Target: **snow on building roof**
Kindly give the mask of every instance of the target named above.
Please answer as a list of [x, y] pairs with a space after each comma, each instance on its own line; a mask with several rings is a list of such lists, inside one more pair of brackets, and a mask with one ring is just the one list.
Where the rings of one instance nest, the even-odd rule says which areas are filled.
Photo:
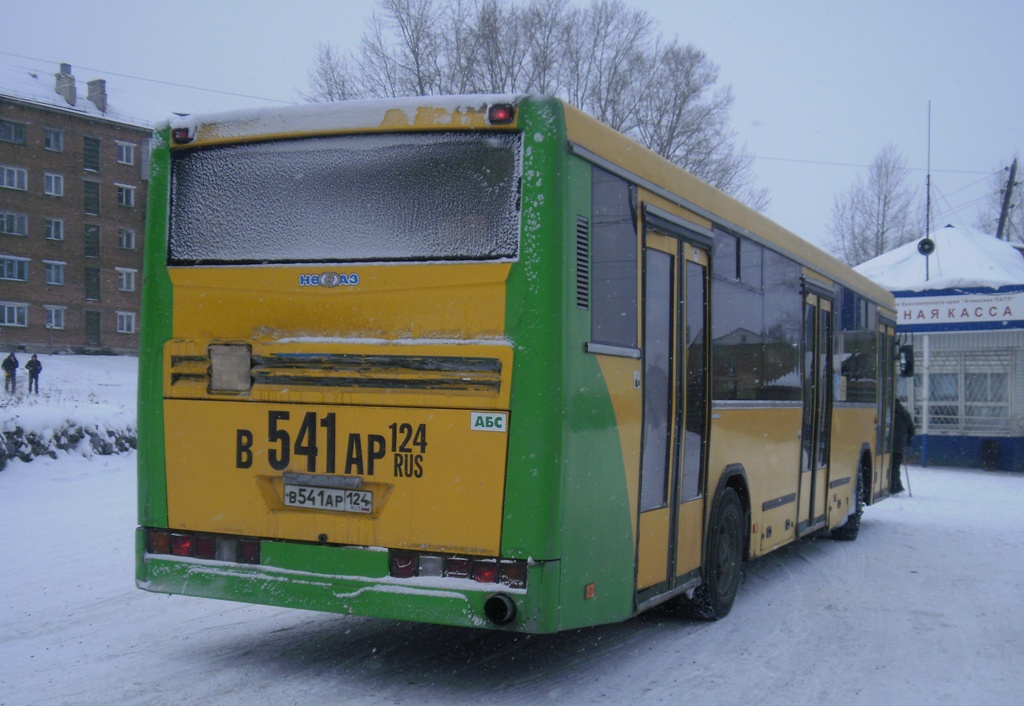
[[998, 287], [1024, 284], [1024, 253], [1012, 244], [973, 230], [949, 225], [932, 231], [931, 238], [935, 244], [935, 251], [927, 258], [918, 252], [918, 241], [911, 242], [859, 265], [854, 269], [890, 291], [922, 291], [965, 287]]
[[[0, 95], [35, 104], [76, 114], [148, 128], [167, 121], [177, 115], [235, 110], [257, 106], [299, 104], [298, 100], [293, 102], [245, 95], [101, 71], [68, 65], [68, 73], [74, 77], [76, 99], [73, 105], [55, 90], [62, 65], [45, 61], [21, 57], [0, 56]], [[89, 83], [98, 79], [105, 80], [106, 112], [88, 99]]]
[[[94, 72], [89, 72], [85, 80], [74, 76], [72, 65], [49, 66], [46, 62], [13, 61], [0, 64], [0, 94], [21, 101], [74, 114], [146, 128], [152, 128], [152, 115], [147, 115], [145, 109], [135, 97], [121, 86], [117, 77], [110, 77]], [[63, 87], [62, 92], [58, 92], [58, 87]]]

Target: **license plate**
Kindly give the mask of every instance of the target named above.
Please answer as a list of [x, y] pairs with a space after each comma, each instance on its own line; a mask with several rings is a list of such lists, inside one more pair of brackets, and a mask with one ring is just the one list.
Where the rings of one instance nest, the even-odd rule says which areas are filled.
[[373, 512], [373, 496], [371, 491], [340, 488], [330, 488], [290, 485], [285, 484], [284, 489], [284, 502], [285, 506], [323, 510], [369, 514]]

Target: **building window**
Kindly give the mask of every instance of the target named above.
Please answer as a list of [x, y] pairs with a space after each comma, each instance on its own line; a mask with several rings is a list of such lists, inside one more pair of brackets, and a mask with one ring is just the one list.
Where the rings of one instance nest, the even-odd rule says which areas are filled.
[[0, 165], [0, 187], [25, 191], [27, 190], [27, 169]]
[[63, 145], [63, 131], [55, 128], [44, 128], [44, 149], [51, 151], [62, 152], [64, 148]]
[[15, 235], [27, 236], [28, 232], [28, 218], [26, 214], [17, 213], [4, 211], [0, 211], [0, 233]]
[[63, 196], [64, 191], [63, 184], [63, 176], [58, 174], [44, 173], [44, 192], [46, 195], [57, 196]]
[[138, 270], [123, 268], [116, 268], [118, 275], [118, 287], [119, 291], [135, 291], [135, 277]]
[[128, 334], [134, 334], [136, 331], [136, 314], [133, 312], [127, 312], [117, 311], [117, 329], [119, 333]]
[[135, 187], [121, 184], [117, 184], [117, 201], [119, 206], [128, 207], [134, 207], [135, 203]]
[[29, 259], [9, 256], [0, 256], [0, 279], [7, 280], [27, 282], [28, 278], [28, 267]]
[[117, 163], [130, 165], [134, 164], [135, 145], [131, 143], [117, 141]]
[[122, 249], [133, 250], [135, 249], [135, 232], [133, 229], [123, 228], [118, 228], [118, 247]]
[[100, 172], [100, 141], [98, 138], [84, 137], [83, 148], [83, 166], [86, 171], [96, 172]]
[[85, 277], [85, 299], [92, 301], [100, 301], [100, 283], [101, 281], [99, 268], [86, 267], [84, 271]]
[[66, 307], [58, 306], [44, 306], [46, 313], [46, 328], [53, 330], [64, 330], [65, 313]]
[[100, 215], [100, 182], [85, 181], [83, 184], [84, 194], [84, 211], [86, 215]]
[[27, 309], [28, 305], [24, 303], [4, 302], [0, 302], [0, 326], [14, 326], [23, 327], [27, 326]]
[[0, 141], [15, 143], [24, 145], [26, 142], [26, 128], [25, 124], [4, 120], [0, 120]]
[[84, 253], [85, 257], [96, 258], [100, 257], [100, 226], [96, 224], [86, 224], [84, 228]]
[[44, 260], [45, 270], [45, 278], [46, 284], [60, 286], [64, 286], [64, 269], [66, 263], [57, 261], [48, 261]]
[[45, 239], [61, 241], [64, 239], [63, 223], [63, 219], [45, 219]]

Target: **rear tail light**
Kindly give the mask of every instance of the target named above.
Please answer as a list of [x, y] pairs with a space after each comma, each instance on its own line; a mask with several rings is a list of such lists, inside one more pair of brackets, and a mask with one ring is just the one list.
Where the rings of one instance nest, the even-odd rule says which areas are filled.
[[187, 557], [192, 556], [193, 539], [191, 535], [172, 534], [170, 539], [171, 545], [171, 554], [176, 556]]
[[260, 541], [255, 539], [182, 532], [159, 529], [146, 529], [146, 553], [153, 555], [166, 555], [258, 565], [260, 561]]
[[513, 105], [509, 104], [497, 104], [489, 106], [487, 115], [489, 123], [493, 125], [507, 125], [513, 123], [515, 119], [515, 110]]
[[517, 560], [476, 558], [464, 556], [446, 556], [405, 551], [391, 550], [389, 560], [390, 576], [394, 578], [437, 577], [471, 579], [479, 583], [490, 584], [501, 584], [511, 588], [526, 588], [527, 562]]

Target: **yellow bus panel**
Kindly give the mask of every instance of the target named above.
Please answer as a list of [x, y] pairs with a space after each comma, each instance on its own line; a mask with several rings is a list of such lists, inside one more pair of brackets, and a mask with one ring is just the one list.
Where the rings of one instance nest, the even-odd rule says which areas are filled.
[[[491, 555], [499, 553], [509, 418], [506, 413], [459, 410], [384, 408], [166, 400], [168, 510], [170, 526], [184, 530], [326, 543]], [[296, 487], [327, 491], [339, 488], [357, 491], [363, 504], [353, 510], [324, 507], [291, 507], [286, 504], [286, 484], [297, 494]]]

